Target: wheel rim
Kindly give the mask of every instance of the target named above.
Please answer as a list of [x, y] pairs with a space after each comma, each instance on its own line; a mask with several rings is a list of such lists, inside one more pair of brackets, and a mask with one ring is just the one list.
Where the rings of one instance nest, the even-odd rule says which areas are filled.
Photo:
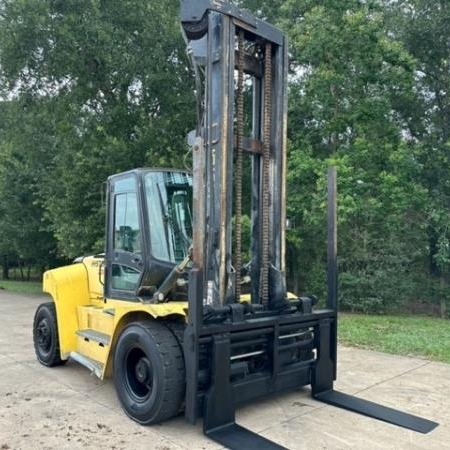
[[129, 393], [137, 402], [143, 402], [149, 398], [153, 389], [153, 368], [150, 360], [142, 349], [138, 348], [134, 348], [129, 350], [126, 356], [125, 367], [126, 368], [125, 372], [126, 386]]
[[44, 318], [39, 321], [37, 328], [37, 342], [39, 350], [44, 354], [49, 353], [52, 343], [52, 335], [50, 325], [49, 327], [48, 319]]

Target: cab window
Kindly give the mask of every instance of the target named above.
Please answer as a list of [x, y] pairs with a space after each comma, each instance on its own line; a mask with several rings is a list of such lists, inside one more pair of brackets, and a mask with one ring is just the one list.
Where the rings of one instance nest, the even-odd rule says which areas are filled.
[[117, 194], [115, 200], [115, 216], [114, 239], [114, 250], [120, 250], [136, 254], [141, 254], [139, 218], [138, 211], [138, 205], [136, 193], [128, 192], [130, 193]]
[[133, 255], [141, 255], [141, 231], [139, 221], [139, 216], [138, 201], [136, 192], [125, 192], [116, 194], [114, 205], [115, 210], [114, 215], [114, 261], [111, 267], [112, 285], [113, 289], [125, 291], [135, 291], [138, 287], [141, 274], [140, 270], [133, 266]]

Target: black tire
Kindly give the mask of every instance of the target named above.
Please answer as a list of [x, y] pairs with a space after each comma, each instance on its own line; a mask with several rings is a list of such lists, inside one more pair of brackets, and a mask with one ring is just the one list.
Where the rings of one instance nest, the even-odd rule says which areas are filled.
[[185, 395], [185, 370], [183, 354], [179, 343], [173, 333], [164, 324], [154, 321], [133, 322], [126, 326], [118, 340], [114, 356], [114, 383], [119, 400], [126, 414], [138, 423], [146, 425], [162, 422], [178, 415]]
[[33, 326], [33, 338], [35, 351], [38, 361], [45, 366], [50, 367], [60, 366], [68, 361], [61, 359], [56, 310], [53, 302], [40, 304], [35, 314]]
[[188, 39], [192, 40], [196, 40], [200, 39], [207, 33], [208, 29], [208, 13], [205, 13], [203, 17], [199, 21], [195, 22], [183, 22], [182, 25]]

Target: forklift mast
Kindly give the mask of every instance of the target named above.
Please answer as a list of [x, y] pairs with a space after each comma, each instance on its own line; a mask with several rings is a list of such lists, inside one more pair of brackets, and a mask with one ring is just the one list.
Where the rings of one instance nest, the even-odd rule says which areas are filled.
[[[285, 271], [287, 85], [288, 61], [287, 39], [281, 31], [224, 0], [181, 0], [181, 20], [196, 81], [198, 128], [188, 137], [193, 149], [193, 238], [192, 267], [189, 273], [188, 320], [183, 339], [186, 379], [185, 418], [193, 424], [202, 415], [204, 432], [211, 438], [228, 448], [282, 448], [276, 444], [235, 424], [235, 405], [272, 393], [311, 384], [314, 399], [421, 432], [427, 432], [436, 427], [435, 423], [338, 392], [333, 389], [337, 359], [337, 321], [336, 171], [332, 169], [329, 174], [328, 251], [328, 296], [326, 309], [314, 309], [317, 299], [307, 297], [289, 298], [286, 290]], [[245, 206], [251, 221], [250, 263], [243, 265], [243, 219]], [[243, 287], [249, 281], [249, 293], [243, 297]]]
[[[193, 1], [182, 1], [182, 22], [189, 42], [189, 49], [198, 78], [198, 84], [203, 92], [200, 100], [202, 113], [200, 126], [196, 132], [194, 150], [194, 199], [195, 205], [193, 259], [195, 267], [202, 272], [203, 305], [219, 307], [240, 301], [243, 266], [242, 247], [243, 183], [251, 186], [251, 255], [249, 274], [251, 287], [251, 302], [266, 309], [282, 304], [286, 297], [285, 268], [285, 213], [287, 97], [286, 93], [288, 60], [286, 39], [279, 30], [225, 2]], [[245, 156], [251, 159], [251, 174], [244, 174]]]

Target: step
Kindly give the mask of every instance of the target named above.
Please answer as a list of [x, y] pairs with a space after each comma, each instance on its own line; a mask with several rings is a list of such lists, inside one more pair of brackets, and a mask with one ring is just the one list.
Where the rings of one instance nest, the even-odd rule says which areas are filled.
[[111, 338], [110, 335], [98, 331], [93, 329], [87, 329], [83, 330], [79, 330], [75, 333], [79, 336], [83, 337], [86, 340], [96, 342], [101, 345], [105, 346], [109, 346]]
[[79, 363], [84, 366], [96, 375], [97, 377], [102, 378], [103, 372], [104, 364], [100, 362], [76, 352], [71, 352], [70, 355], [71, 358]]
[[91, 359], [105, 364], [107, 360], [109, 352], [109, 345], [111, 340], [110, 335], [91, 329], [86, 329], [76, 331], [77, 337], [77, 351], [78, 353]]

